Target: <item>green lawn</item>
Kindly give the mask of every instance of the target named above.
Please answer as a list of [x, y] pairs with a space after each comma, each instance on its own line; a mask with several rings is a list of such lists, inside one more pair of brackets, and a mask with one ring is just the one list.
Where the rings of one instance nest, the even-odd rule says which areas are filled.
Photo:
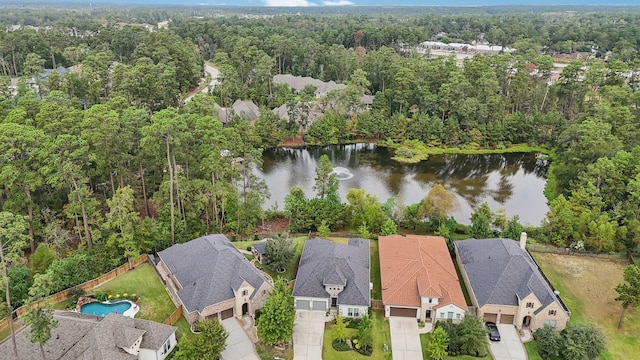
[[374, 240], [370, 240], [370, 280], [373, 285], [373, 289], [371, 293], [371, 299], [382, 299], [381, 294], [381, 278], [380, 269], [379, 250], [379, 246], [378, 241]]
[[541, 268], [552, 284], [561, 294], [563, 300], [571, 312], [570, 322], [585, 321], [596, 324], [605, 334], [607, 341], [607, 350], [601, 355], [599, 359], [620, 359], [629, 358], [629, 354], [640, 354], [640, 347], [637, 336], [640, 332], [640, 311], [631, 309], [627, 311], [624, 321], [624, 326], [621, 331], [616, 328], [622, 305], [614, 300], [617, 295], [614, 289], [615, 285], [622, 281], [622, 272], [626, 263], [594, 258], [565, 256], [550, 254], [534, 253], [535, 258]]
[[[493, 358], [489, 352], [486, 357], [482, 358], [475, 357], [466, 355], [454, 356], [446, 356], [444, 360], [479, 360], [477, 359], [492, 360]], [[423, 359], [426, 360], [431, 359], [427, 354], [426, 348], [430, 338], [431, 333], [420, 334], [420, 337], [423, 355]]]
[[88, 292], [92, 294], [103, 292], [111, 294], [121, 294], [125, 293], [138, 295], [139, 299], [137, 303], [141, 309], [135, 317], [150, 320], [158, 322], [162, 322], [171, 315], [176, 308], [166, 291], [165, 287], [150, 264], [144, 263], [135, 269], [124, 274]]
[[[323, 341], [323, 351], [322, 358], [325, 360], [355, 360], [360, 359], [383, 360], [391, 360], [391, 341], [388, 321], [384, 317], [381, 311], [376, 310], [372, 310], [373, 330], [373, 352], [371, 357], [364, 356], [354, 351], [349, 351], [339, 352], [334, 350], [332, 346], [333, 337], [332, 324], [326, 323]], [[348, 336], [352, 336], [357, 334], [357, 329], [347, 329]], [[385, 352], [383, 350], [384, 343], [388, 345], [389, 351]]]
[[[281, 273], [276, 272], [261, 264], [256, 262], [256, 267], [264, 271], [270, 275], [274, 280], [279, 277], [283, 278], [287, 280], [291, 280], [295, 278], [295, 273], [299, 260], [301, 254], [307, 237], [305, 236], [300, 236], [292, 239], [293, 246], [295, 247], [295, 254], [294, 258], [289, 266], [285, 270], [285, 272]], [[246, 250], [252, 245], [261, 241], [261, 240], [256, 241], [252, 240], [250, 241], [242, 241], [232, 242], [232, 244], [241, 250]], [[250, 255], [245, 254], [245, 255], [250, 261]]]
[[190, 326], [187, 320], [182, 315], [176, 322], [173, 326], [175, 326], [179, 328], [176, 332], [177, 339], [180, 340], [183, 336], [190, 337], [191, 335], [195, 335], [191, 331]]
[[539, 347], [537, 342], [535, 341], [530, 341], [523, 344], [527, 352], [528, 358], [528, 360], [542, 360], [542, 358], [539, 354]]

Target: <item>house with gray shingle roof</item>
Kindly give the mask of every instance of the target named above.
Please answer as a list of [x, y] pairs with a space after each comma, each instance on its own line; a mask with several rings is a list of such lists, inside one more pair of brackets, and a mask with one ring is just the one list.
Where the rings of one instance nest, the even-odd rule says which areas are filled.
[[319, 238], [314, 238], [305, 242], [299, 265], [293, 293], [296, 310], [316, 310], [327, 311], [332, 308], [337, 309], [338, 313], [345, 317], [360, 317], [367, 314], [370, 303], [370, 255], [369, 240], [360, 238], [350, 238], [347, 244], [339, 244]]
[[[176, 335], [176, 327], [141, 319], [136, 319], [112, 313], [105, 317], [65, 311], [55, 311], [54, 318], [59, 323], [52, 331], [50, 339], [44, 344], [43, 348], [47, 359], [74, 360], [131, 360], [135, 359], [146, 360], [163, 360], [171, 353], [177, 344]], [[24, 327], [17, 331], [16, 337], [19, 359], [33, 359], [41, 357], [38, 344], [29, 342], [30, 332], [30, 327]], [[0, 344], [0, 359], [15, 360], [12, 343], [9, 338]]]
[[548, 324], [561, 331], [565, 326], [571, 314], [547, 280], [531, 256], [524, 248], [526, 241], [526, 233], [523, 233], [520, 245], [515, 240], [498, 238], [490, 239], [468, 239], [454, 243], [456, 257], [461, 273], [478, 316], [489, 322], [513, 324], [518, 328], [528, 328], [533, 331]]
[[183, 244], [176, 244], [158, 253], [159, 260], [156, 266], [172, 298], [177, 299], [183, 308], [185, 318], [191, 323], [203, 318], [223, 320], [234, 316], [239, 318], [246, 314], [254, 314], [255, 310], [262, 306], [273, 286], [261, 272], [250, 263], [242, 253], [222, 234], [202, 236]]

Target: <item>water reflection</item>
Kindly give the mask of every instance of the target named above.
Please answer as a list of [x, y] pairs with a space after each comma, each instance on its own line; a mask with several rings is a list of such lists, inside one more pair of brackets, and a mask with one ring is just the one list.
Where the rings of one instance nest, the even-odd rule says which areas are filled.
[[461, 206], [454, 216], [459, 222], [468, 224], [473, 209], [486, 200], [494, 211], [501, 207], [505, 208], [508, 216], [519, 214], [522, 223], [538, 225], [548, 210], [543, 192], [548, 165], [546, 160], [536, 159], [535, 154], [445, 155], [433, 155], [426, 161], [415, 164], [401, 164], [390, 159], [392, 155], [389, 149], [371, 144], [354, 144], [307, 148], [283, 148], [271, 149], [264, 152], [262, 169], [256, 169], [255, 173], [266, 181], [271, 194], [267, 207], [277, 204], [282, 209], [284, 198], [292, 186], [300, 186], [308, 196], [313, 196], [313, 189], [316, 164], [322, 154], [327, 154], [335, 168], [342, 168], [350, 173], [351, 178], [340, 181], [339, 191], [343, 201], [349, 188], [363, 188], [383, 201], [392, 196], [400, 203], [407, 205], [420, 201], [435, 183], [440, 183], [457, 196]]

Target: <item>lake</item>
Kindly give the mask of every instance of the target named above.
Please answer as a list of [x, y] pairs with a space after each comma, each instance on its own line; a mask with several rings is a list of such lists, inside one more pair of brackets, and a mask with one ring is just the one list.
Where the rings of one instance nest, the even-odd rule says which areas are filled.
[[473, 155], [452, 154], [431, 155], [428, 160], [415, 164], [403, 164], [392, 160], [393, 149], [365, 143], [302, 148], [283, 147], [264, 150], [262, 169], [256, 169], [255, 174], [265, 180], [271, 194], [265, 205], [266, 209], [275, 206], [282, 210], [284, 199], [294, 185], [300, 187], [309, 198], [315, 196], [313, 189], [316, 165], [321, 155], [328, 154], [340, 181], [339, 193], [344, 203], [349, 188], [363, 188], [369, 193], [376, 195], [382, 203], [392, 196], [405, 206], [418, 202], [425, 197], [435, 183], [440, 183], [457, 197], [460, 204], [459, 210], [452, 214], [459, 223], [468, 224], [474, 208], [486, 201], [494, 212], [500, 208], [504, 208], [508, 217], [519, 215], [521, 223], [538, 226], [549, 210], [543, 193], [549, 161], [537, 158], [536, 153], [520, 153]]

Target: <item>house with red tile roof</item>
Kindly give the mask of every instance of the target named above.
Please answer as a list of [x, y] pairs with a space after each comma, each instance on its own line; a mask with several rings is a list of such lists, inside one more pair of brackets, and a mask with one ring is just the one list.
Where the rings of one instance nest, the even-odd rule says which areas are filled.
[[425, 322], [435, 322], [439, 320], [461, 321], [468, 309], [454, 265], [444, 238], [439, 236], [397, 235], [379, 237], [379, 249], [382, 295], [386, 317], [393, 316], [412, 317]]

